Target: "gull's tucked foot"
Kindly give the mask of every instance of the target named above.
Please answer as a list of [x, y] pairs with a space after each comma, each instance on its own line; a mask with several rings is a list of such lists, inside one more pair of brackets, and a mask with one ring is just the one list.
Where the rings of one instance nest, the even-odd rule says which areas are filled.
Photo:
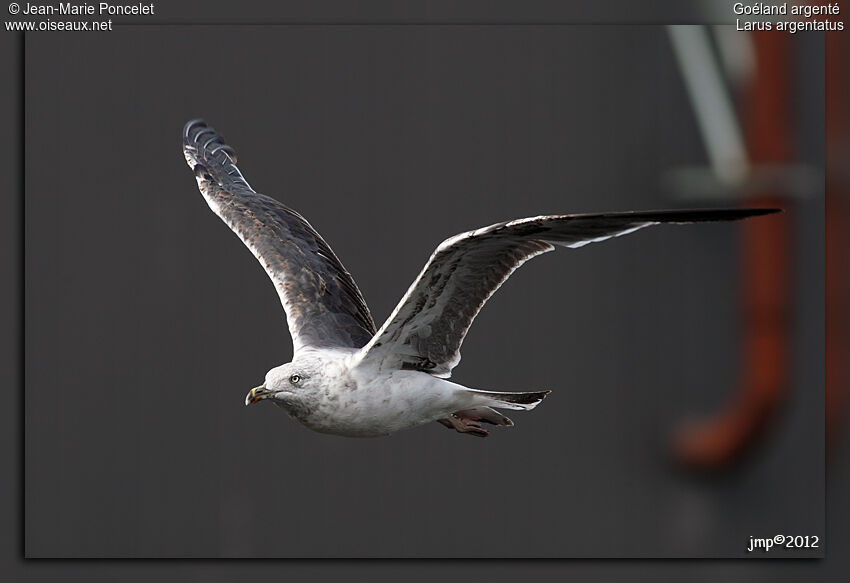
[[490, 407], [481, 407], [477, 408], [458, 411], [445, 418], [437, 421], [448, 428], [452, 428], [461, 433], [466, 433], [480, 437], [487, 437], [490, 433], [478, 422], [483, 422], [495, 425], [509, 426], [513, 426], [513, 422], [508, 418]]

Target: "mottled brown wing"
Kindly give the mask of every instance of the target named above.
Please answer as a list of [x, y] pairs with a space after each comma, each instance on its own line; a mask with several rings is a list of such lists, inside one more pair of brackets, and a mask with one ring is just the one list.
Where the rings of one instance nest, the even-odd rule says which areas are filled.
[[394, 311], [375, 336], [360, 352], [358, 364], [387, 369], [410, 369], [424, 371], [439, 377], [448, 377], [460, 360], [460, 347], [471, 324], [486, 301], [515, 270], [532, 257], [560, 246], [575, 248], [623, 235], [654, 224], [734, 220], [774, 212], [776, 209], [715, 209], [709, 210], [654, 211], [595, 214], [542, 216], [503, 222], [452, 237], [441, 243]]
[[188, 164], [194, 169], [199, 188], [210, 207], [240, 238], [262, 264], [275, 286], [286, 313], [289, 330], [296, 351], [303, 347], [331, 347], [362, 348], [375, 334], [375, 325], [362, 295], [351, 276], [321, 236], [296, 212], [272, 198], [255, 192], [248, 184], [236, 166], [235, 153], [214, 130], [201, 120], [193, 120], [185, 126], [183, 134], [183, 149]]

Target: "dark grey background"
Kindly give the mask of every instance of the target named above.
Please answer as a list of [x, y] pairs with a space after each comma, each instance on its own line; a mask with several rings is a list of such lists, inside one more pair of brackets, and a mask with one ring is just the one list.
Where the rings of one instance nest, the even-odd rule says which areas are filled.
[[[248, 251], [207, 208], [179, 151], [180, 128], [187, 119], [202, 115], [235, 145], [248, 182], [299, 210], [321, 231], [356, 278], [379, 322], [388, 314], [438, 242], [453, 233], [504, 219], [535, 214], [686, 206], [659, 188], [661, 173], [678, 165], [705, 163], [699, 136], [662, 27], [486, 27], [199, 26], [120, 29], [107, 37], [40, 35], [27, 38], [26, 179], [26, 555], [32, 556], [741, 556], [751, 535], [823, 534], [823, 202], [809, 199], [794, 210], [795, 243], [794, 384], [792, 397], [771, 439], [737, 472], [714, 482], [674, 472], [666, 456], [668, 431], [686, 416], [716, 411], [733, 388], [738, 367], [737, 225], [660, 228], [605, 244], [544, 256], [527, 265], [491, 300], [469, 334], [455, 377], [460, 383], [506, 391], [550, 387], [555, 392], [538, 411], [514, 416], [517, 427], [478, 441], [432, 425], [383, 439], [353, 440], [310, 433], [271, 407], [242, 408], [244, 394], [270, 367], [290, 359], [291, 349], [275, 291]], [[799, 159], [820, 165], [823, 153], [821, 45], [800, 35], [794, 49], [806, 63], [798, 88]]]

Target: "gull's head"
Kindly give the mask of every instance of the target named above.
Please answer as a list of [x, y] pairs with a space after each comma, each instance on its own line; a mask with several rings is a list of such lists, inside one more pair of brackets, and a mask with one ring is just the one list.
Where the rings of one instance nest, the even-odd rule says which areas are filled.
[[252, 389], [246, 396], [245, 405], [250, 405], [262, 400], [269, 399], [285, 402], [298, 393], [309, 383], [314, 374], [306, 367], [290, 362], [271, 369], [266, 375], [264, 383]]

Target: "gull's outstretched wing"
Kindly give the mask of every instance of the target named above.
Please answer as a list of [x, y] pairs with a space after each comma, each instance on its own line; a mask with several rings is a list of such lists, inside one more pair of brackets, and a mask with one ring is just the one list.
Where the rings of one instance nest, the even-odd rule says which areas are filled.
[[374, 336], [375, 326], [367, 306], [355, 282], [328, 245], [303, 217], [274, 199], [255, 192], [248, 184], [236, 166], [236, 154], [211, 127], [201, 120], [192, 120], [183, 129], [183, 148], [186, 161], [195, 173], [199, 188], [210, 207], [240, 238], [264, 267], [275, 286], [286, 313], [289, 330], [296, 351], [303, 347], [336, 347], [361, 348]]
[[774, 212], [778, 209], [718, 209], [707, 210], [646, 211], [617, 213], [542, 216], [503, 222], [452, 237], [440, 244], [403, 298], [375, 336], [359, 353], [359, 363], [386, 369], [407, 369], [424, 371], [439, 377], [448, 377], [460, 360], [460, 347], [471, 324], [486, 301], [515, 270], [531, 258], [560, 246], [575, 248], [630, 233], [654, 224], [735, 220]]

